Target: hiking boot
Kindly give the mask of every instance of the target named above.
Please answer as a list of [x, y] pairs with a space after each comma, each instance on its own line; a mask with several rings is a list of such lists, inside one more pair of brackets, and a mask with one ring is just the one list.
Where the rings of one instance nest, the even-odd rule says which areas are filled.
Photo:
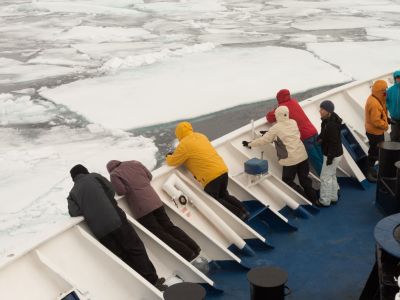
[[366, 177], [369, 182], [373, 183], [377, 182], [377, 173], [375, 169], [370, 167], [367, 172]]
[[165, 283], [165, 278], [161, 277], [163, 278], [159, 278], [154, 285], [157, 289], [161, 291], [164, 291], [169, 287], [163, 283]]
[[247, 212], [243, 212], [240, 216], [240, 218], [243, 222], [247, 222], [248, 221], [250, 217], [250, 213], [246, 211]]

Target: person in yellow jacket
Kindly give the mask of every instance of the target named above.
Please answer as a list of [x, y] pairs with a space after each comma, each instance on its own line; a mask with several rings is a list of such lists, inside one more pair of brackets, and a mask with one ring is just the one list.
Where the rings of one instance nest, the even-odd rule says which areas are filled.
[[174, 152], [166, 155], [166, 163], [170, 166], [177, 166], [184, 165], [193, 175], [196, 180], [200, 182], [203, 187], [205, 192], [209, 194], [233, 213], [243, 220], [247, 220], [250, 215], [240, 200], [229, 194], [227, 189], [228, 183], [228, 168], [223, 160], [212, 145], [207, 137], [203, 134], [193, 131], [192, 125], [188, 122], [180, 122], [176, 128], [175, 133], [179, 143]]
[[368, 98], [365, 107], [365, 122], [366, 134], [369, 140], [368, 161], [367, 179], [371, 182], [377, 182], [377, 173], [374, 166], [378, 158], [379, 151], [378, 144], [384, 141], [384, 132], [388, 130], [389, 119], [388, 118], [386, 104], [386, 97], [387, 83], [383, 80], [377, 80], [372, 87], [372, 93]]

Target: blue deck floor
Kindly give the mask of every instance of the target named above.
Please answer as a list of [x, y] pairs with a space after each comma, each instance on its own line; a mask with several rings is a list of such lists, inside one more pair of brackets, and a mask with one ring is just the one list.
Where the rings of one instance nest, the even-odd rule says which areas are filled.
[[[307, 300], [321, 299], [328, 300], [352, 300], [357, 299], [373, 265], [375, 246], [373, 235], [373, 230], [376, 224], [383, 216], [376, 208], [374, 204], [376, 186], [371, 184], [364, 190], [355, 182], [349, 179], [344, 179], [340, 181], [342, 197], [337, 205], [326, 208], [321, 208], [319, 213], [308, 219], [293, 218], [291, 222], [298, 227], [298, 231], [287, 233], [270, 232], [267, 236], [268, 241], [276, 248], [270, 250], [258, 251], [252, 262], [257, 265], [271, 265], [278, 266], [286, 270], [289, 275], [288, 285], [293, 293], [286, 299]], [[209, 295], [206, 299], [249, 299], [249, 286], [246, 275], [247, 271], [219, 271], [211, 277], [224, 289], [224, 293], [219, 295]]]

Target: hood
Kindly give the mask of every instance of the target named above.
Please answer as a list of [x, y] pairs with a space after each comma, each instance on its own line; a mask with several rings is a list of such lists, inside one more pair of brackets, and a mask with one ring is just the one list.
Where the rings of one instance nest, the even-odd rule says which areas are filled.
[[107, 167], [108, 172], [110, 173], [117, 167], [121, 164], [121, 162], [117, 160], [112, 160], [108, 162], [106, 167]]
[[193, 131], [192, 125], [188, 122], [182, 122], [178, 124], [175, 131], [176, 136], [179, 141], [183, 139], [185, 137], [194, 132]]
[[381, 93], [386, 92], [388, 86], [385, 80], [378, 80], [373, 84], [372, 89], [372, 95], [379, 100], [382, 105], [385, 106], [386, 97]]
[[400, 77], [400, 70], [398, 70], [394, 72], [393, 75], [394, 80], [394, 84], [399, 84], [397, 83], [396, 83], [395, 79], [397, 78], [395, 77]]
[[291, 100], [291, 98], [290, 91], [286, 89], [283, 89], [279, 91], [276, 96], [277, 99], [279, 104], [281, 104]]
[[279, 106], [275, 111], [275, 117], [276, 115], [277, 122], [283, 122], [289, 120], [289, 109], [285, 106]]

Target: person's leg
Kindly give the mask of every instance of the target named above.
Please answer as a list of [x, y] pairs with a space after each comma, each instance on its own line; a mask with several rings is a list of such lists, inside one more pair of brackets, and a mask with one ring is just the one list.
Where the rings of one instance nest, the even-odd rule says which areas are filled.
[[368, 161], [368, 167], [366, 176], [368, 180], [372, 182], [376, 182], [377, 178], [377, 173], [374, 167], [376, 162], [379, 158], [379, 150], [378, 146], [380, 142], [384, 141], [384, 135], [375, 135], [367, 133], [368, 140], [369, 140]]
[[245, 214], [248, 214], [248, 212], [246, 208], [243, 203], [234, 196], [229, 194], [228, 189], [228, 184], [229, 178], [227, 173], [225, 173], [222, 177], [220, 193], [220, 196], [227, 202], [236, 207], [240, 210]]
[[[219, 202], [234, 214], [240, 218], [244, 218], [244, 214], [245, 214], [242, 208], [237, 205], [231, 203], [234, 201], [227, 200], [226, 194], [225, 192], [227, 187], [228, 177], [227, 173], [224, 174], [215, 179], [205, 186], [204, 191], [207, 193]], [[236, 200], [240, 202], [240, 201], [236, 199]]]
[[283, 166], [282, 175], [282, 181], [283, 181], [292, 188], [305, 197], [306, 196], [303, 189], [298, 185], [295, 183], [294, 182], [295, 177], [297, 172], [297, 165], [292, 165], [294, 166]]
[[312, 181], [309, 177], [309, 164], [308, 159], [304, 160], [304, 161], [297, 165], [297, 174], [299, 179], [300, 185], [301, 185], [303, 189], [307, 199], [313, 203], [315, 203], [317, 199], [317, 196], [315, 191], [312, 186]]
[[[171, 246], [174, 250], [181, 254], [184, 258], [190, 261], [191, 260], [199, 255], [201, 249], [197, 243], [191, 238], [181, 229], [173, 224], [165, 211], [165, 209], [163, 206], [153, 211], [153, 215], [165, 233], [166, 233], [174, 240], [176, 245], [178, 245], [182, 248], [181, 244], [185, 245], [183, 250], [177, 250]], [[190, 256], [189, 253], [189, 249], [190, 251]], [[186, 252], [186, 254], [183, 253]]]
[[317, 173], [318, 177], [321, 173], [323, 161], [323, 157], [322, 150], [320, 145], [317, 141], [317, 135], [315, 135], [303, 141], [303, 143], [306, 149], [309, 159], [309, 161]]
[[204, 191], [215, 199], [218, 200], [220, 197], [220, 191], [221, 189], [222, 177], [220, 176], [210, 182], [204, 187]]
[[395, 120], [396, 123], [392, 123], [391, 126], [391, 134], [390, 132], [391, 141], [396, 142], [400, 142], [400, 120]]
[[320, 187], [320, 197], [319, 201], [322, 205], [327, 206], [331, 205], [330, 196], [331, 177], [329, 174], [329, 166], [326, 165], [327, 158], [324, 154], [324, 161], [321, 172], [320, 179], [321, 182]]
[[130, 224], [124, 222], [121, 226], [119, 231], [116, 237], [118, 243], [124, 254], [123, 261], [129, 265], [133, 269], [141, 275], [147, 280], [154, 285], [158, 280], [158, 276], [154, 267], [148, 256], [145, 248], [143, 243], [135, 231]]
[[115, 232], [120, 230], [120, 228], [117, 229], [117, 230], [110, 233], [100, 239], [99, 238], [100, 243], [113, 253], [122, 260], [123, 260], [124, 257], [123, 252], [124, 254], [123, 248], [122, 250], [120, 246], [119, 248], [119, 244], [117, 241], [117, 237], [115, 236], [119, 235]]
[[342, 156], [338, 157], [335, 157], [332, 162], [331, 169], [332, 185], [332, 189], [331, 191], [332, 195], [331, 202], [337, 202], [339, 197], [339, 193], [338, 193], [340, 188], [337, 179], [337, 170], [340, 162], [342, 158]]

